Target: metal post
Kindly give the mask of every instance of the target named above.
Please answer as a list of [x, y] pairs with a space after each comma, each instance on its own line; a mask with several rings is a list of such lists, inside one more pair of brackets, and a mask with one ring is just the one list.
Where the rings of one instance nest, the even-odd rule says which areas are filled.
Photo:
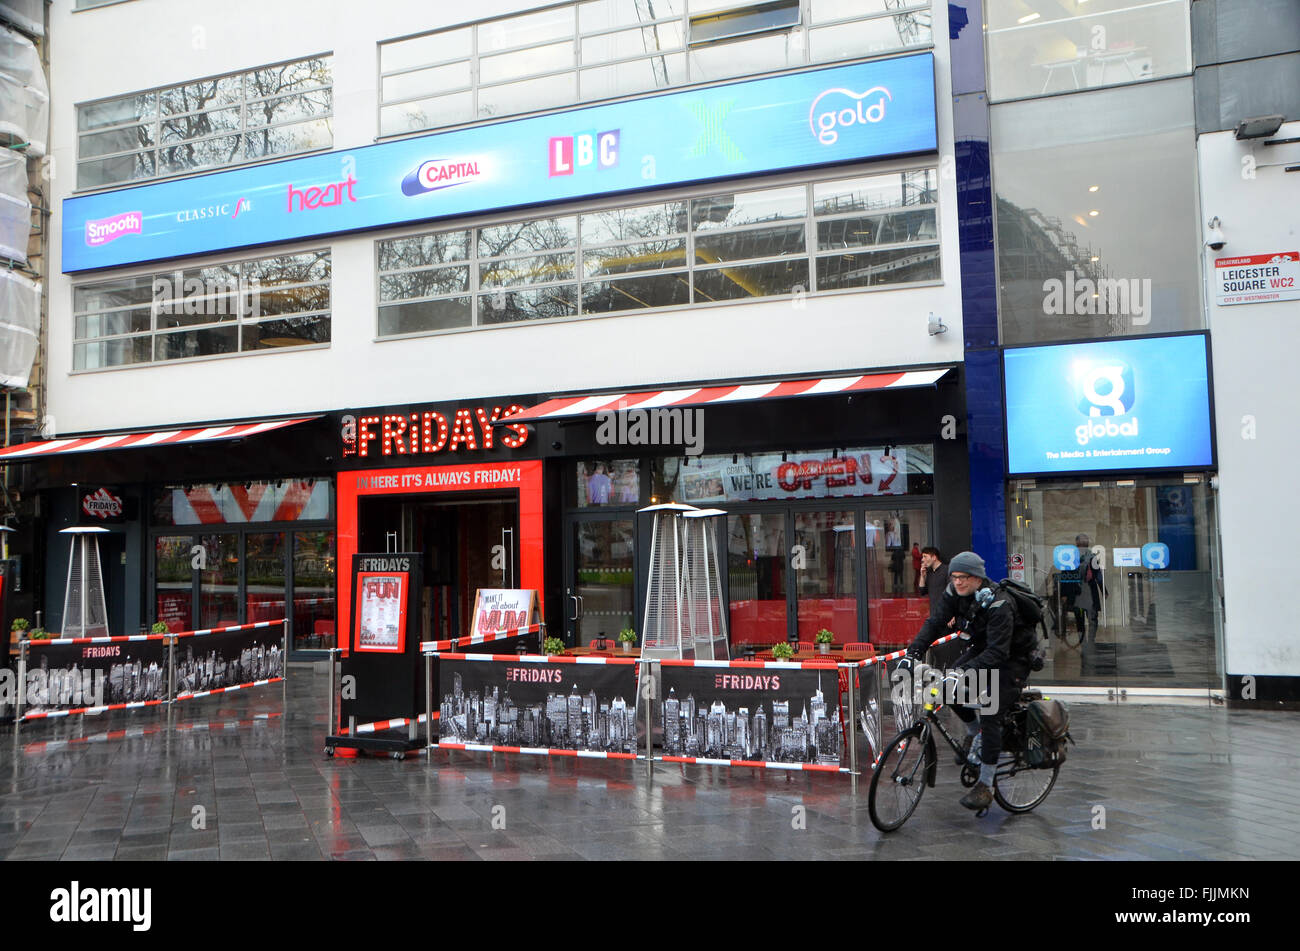
[[280, 673], [282, 686], [282, 716], [287, 716], [287, 681], [289, 637], [289, 620], [287, 616], [283, 622], [281, 669]]
[[[647, 779], [652, 781], [653, 775], [652, 719], [651, 705], [653, 700], [647, 699], [645, 704], [646, 708], [646, 747]], [[642, 660], [637, 660], [643, 678], [653, 677], [653, 672], [647, 668], [649, 662]], [[649, 682], [642, 678], [642, 685], [648, 682], [653, 683], [652, 678]], [[643, 685], [640, 690], [644, 690]]]
[[167, 702], [169, 706], [175, 703], [176, 692], [175, 689], [175, 658], [178, 640], [179, 639], [173, 634], [164, 639], [168, 649], [168, 675]]
[[328, 700], [327, 721], [327, 736], [337, 734], [337, 723], [335, 715], [335, 655], [339, 648], [329, 648], [328, 653], [328, 685], [327, 696]]
[[29, 641], [25, 638], [20, 640], [20, 652], [18, 666], [17, 702], [15, 712], [15, 731], [21, 722], [26, 699], [26, 679]]
[[848, 733], [849, 739], [849, 762], [852, 790], [856, 793], [858, 772], [857, 759], [857, 734], [856, 727], [857, 723], [854, 681], [859, 679], [859, 672], [862, 668], [853, 666], [848, 668], [848, 695], [849, 703], [848, 707], [849, 725]]
[[[432, 705], [433, 691], [431, 679], [432, 675], [432, 654], [425, 652], [425, 669], [426, 723], [426, 749], [431, 749], [433, 745], [432, 740]], [[431, 761], [431, 755], [427, 755], [427, 760]]]

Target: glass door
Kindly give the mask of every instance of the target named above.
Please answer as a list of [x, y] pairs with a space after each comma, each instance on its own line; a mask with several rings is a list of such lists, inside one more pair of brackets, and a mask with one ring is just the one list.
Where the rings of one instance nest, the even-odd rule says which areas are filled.
[[889, 651], [905, 646], [913, 639], [929, 614], [929, 597], [919, 592], [921, 548], [937, 544], [930, 506], [866, 510], [862, 543], [868, 602], [868, 639], [878, 650]]
[[857, 641], [859, 632], [857, 566], [857, 527], [853, 510], [796, 512], [794, 516], [794, 549], [791, 556], [794, 579], [798, 641], [811, 644], [820, 629], [830, 629], [837, 644]]
[[617, 646], [616, 637], [623, 628], [640, 629], [640, 620], [635, 616], [635, 526], [634, 515], [623, 516], [584, 516], [573, 520], [567, 541], [570, 584], [566, 588], [565, 633], [570, 643], [579, 646], [589, 645], [604, 633], [611, 648]]
[[791, 554], [787, 547], [787, 511], [783, 510], [734, 514], [727, 516], [727, 538], [729, 622], [733, 656], [738, 656], [743, 645], [750, 644], [759, 649], [787, 640], [790, 623], [790, 607], [788, 603], [786, 582]]

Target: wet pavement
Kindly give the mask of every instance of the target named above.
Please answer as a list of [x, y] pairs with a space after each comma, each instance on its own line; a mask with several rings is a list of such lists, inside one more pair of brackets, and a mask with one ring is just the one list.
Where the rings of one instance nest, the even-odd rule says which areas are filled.
[[291, 667], [286, 704], [279, 686], [239, 691], [175, 706], [48, 721], [0, 728], [0, 857], [13, 860], [730, 859], [1146, 859], [1179, 860], [1293, 859], [1300, 854], [1300, 712], [1242, 712], [1208, 705], [1071, 704], [1071, 732], [1077, 741], [1047, 802], [1029, 815], [1011, 816], [996, 807], [980, 820], [956, 804], [962, 791], [949, 757], [941, 758], [938, 782], [903, 829], [886, 837], [873, 828], [867, 812], [867, 776], [854, 788], [846, 775], [682, 765], [638, 763], [444, 751], [401, 760], [324, 756], [326, 677], [308, 667]]

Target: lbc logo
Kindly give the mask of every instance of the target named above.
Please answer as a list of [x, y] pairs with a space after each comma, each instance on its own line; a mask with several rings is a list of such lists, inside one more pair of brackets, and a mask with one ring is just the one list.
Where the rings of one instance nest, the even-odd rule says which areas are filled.
[[616, 166], [618, 162], [620, 130], [611, 130], [598, 133], [590, 132], [570, 136], [550, 138], [548, 157], [550, 177], [573, 175], [576, 169], [604, 169]]
[[1118, 361], [1107, 364], [1089, 366], [1076, 375], [1076, 394], [1079, 398], [1078, 409], [1083, 415], [1091, 417], [1125, 415], [1132, 410], [1135, 400], [1134, 378], [1132, 368], [1124, 363]]

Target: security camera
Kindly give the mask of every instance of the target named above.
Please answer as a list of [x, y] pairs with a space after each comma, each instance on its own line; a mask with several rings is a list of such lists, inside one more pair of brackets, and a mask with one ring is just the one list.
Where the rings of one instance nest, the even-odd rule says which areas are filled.
[[1226, 244], [1226, 238], [1220, 227], [1221, 223], [1217, 216], [1209, 220], [1206, 234], [1205, 243], [1207, 247], [1214, 251], [1222, 250]]
[[940, 317], [931, 312], [928, 319], [928, 331], [929, 335], [934, 336], [946, 332], [948, 329]]

